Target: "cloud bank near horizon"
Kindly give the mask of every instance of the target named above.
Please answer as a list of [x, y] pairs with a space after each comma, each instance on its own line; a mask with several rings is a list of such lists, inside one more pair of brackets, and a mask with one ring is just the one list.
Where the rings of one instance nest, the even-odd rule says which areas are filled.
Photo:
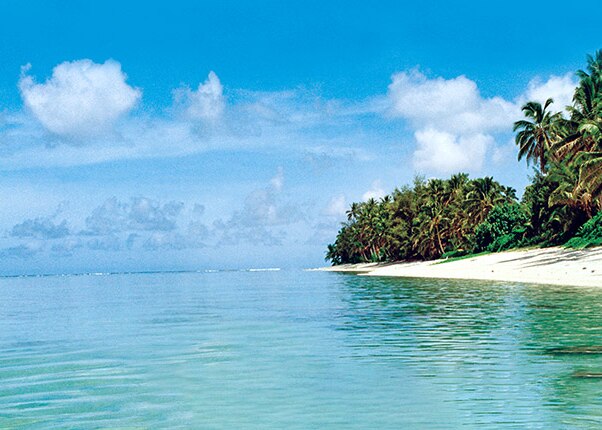
[[[15, 224], [5, 233], [4, 239], [11, 244], [0, 250], [0, 254], [7, 258], [29, 258], [42, 253], [66, 257], [71, 256], [78, 250], [101, 252], [186, 250], [208, 248], [214, 249], [242, 245], [280, 246], [290, 236], [288, 230], [299, 225], [310, 228], [309, 209], [285, 193], [285, 180], [284, 171], [280, 166], [273, 177], [247, 194], [239, 208], [235, 208], [232, 213], [212, 220], [205, 216], [206, 205], [175, 200], [162, 201], [144, 196], [133, 196], [128, 199], [108, 198], [99, 203], [92, 209], [77, 218], [67, 216], [61, 206], [52, 213], [25, 219]], [[62, 206], [68, 206], [69, 202], [63, 202]]]

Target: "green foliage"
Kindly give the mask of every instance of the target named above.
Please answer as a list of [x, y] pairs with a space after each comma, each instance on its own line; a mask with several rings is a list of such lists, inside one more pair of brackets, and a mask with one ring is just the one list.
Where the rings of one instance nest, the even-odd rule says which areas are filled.
[[456, 259], [470, 254], [468, 250], [454, 250], [443, 253], [441, 256], [442, 259]]
[[583, 248], [602, 245], [602, 212], [599, 213], [583, 225], [579, 230], [576, 236], [570, 239], [565, 245], [566, 247], [573, 248]]
[[505, 203], [494, 207], [488, 214], [484, 221], [475, 228], [475, 251], [478, 252], [486, 250], [491, 251], [499, 251], [508, 249], [519, 246], [525, 234], [528, 217], [523, 208], [518, 203]]
[[434, 264], [442, 264], [451, 262], [461, 260], [472, 258], [483, 255], [490, 254], [489, 250], [484, 252], [476, 253], [464, 253], [461, 255], [456, 256], [452, 257], [446, 257], [442, 256], [442, 258]]
[[347, 221], [343, 225], [336, 238], [335, 243], [328, 246], [326, 258], [335, 264], [401, 260], [434, 259], [452, 251], [455, 256], [465, 254], [472, 250], [472, 241], [475, 225], [481, 222], [496, 204], [516, 201], [514, 189], [503, 186], [489, 177], [472, 180], [465, 174], [455, 174], [449, 180], [433, 179], [426, 181], [421, 178], [416, 178], [412, 187], [407, 186], [396, 190], [390, 195], [378, 201], [372, 199], [361, 203], [353, 203], [347, 213]]
[[499, 251], [521, 246], [544, 246], [562, 244], [578, 248], [602, 244], [602, 97], [602, 50], [588, 57], [586, 69], [577, 71], [579, 81], [570, 106], [555, 106], [557, 112], [552, 112], [553, 100], [549, 98], [543, 105], [531, 100], [522, 107], [524, 117], [514, 123], [519, 161], [523, 158], [537, 166], [532, 182], [525, 190], [521, 203], [517, 204], [515, 190], [501, 185], [489, 177], [470, 180], [466, 174], [457, 174], [446, 180], [417, 178], [412, 186], [396, 190], [384, 199], [353, 204], [334, 244], [328, 246], [326, 258], [334, 264], [376, 261], [446, 258], [453, 259], [475, 251]]
[[529, 219], [527, 226], [527, 233], [522, 245], [526, 246], [535, 245], [541, 245], [548, 246], [561, 244], [574, 235], [578, 229], [587, 219], [585, 212], [574, 206], [564, 204], [556, 199], [563, 178], [557, 172], [557, 166], [551, 166], [550, 171], [546, 176], [536, 171], [531, 184], [526, 187], [521, 203], [527, 212]]
[[560, 113], [552, 113], [548, 111], [548, 107], [553, 103], [553, 99], [548, 98], [543, 106], [540, 103], [533, 101], [528, 102], [521, 108], [526, 118], [525, 120], [520, 120], [514, 123], [514, 131], [517, 132], [515, 141], [519, 148], [519, 152], [518, 156], [519, 160], [524, 157], [529, 161], [533, 161], [537, 163], [541, 172], [545, 172], [549, 159], [552, 142], [556, 139], [560, 132], [559, 121], [562, 117]]

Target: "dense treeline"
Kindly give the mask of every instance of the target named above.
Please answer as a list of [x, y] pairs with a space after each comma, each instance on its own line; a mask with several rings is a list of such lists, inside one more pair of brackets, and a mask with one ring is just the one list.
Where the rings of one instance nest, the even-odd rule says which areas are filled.
[[500, 184], [490, 177], [471, 179], [465, 174], [457, 174], [446, 180], [417, 178], [412, 187], [404, 187], [381, 199], [352, 204], [334, 243], [328, 246], [326, 258], [334, 264], [436, 258], [485, 251], [498, 251], [522, 246], [566, 244], [573, 246], [602, 245], [602, 107], [602, 50], [592, 56], [588, 56], [587, 69], [576, 72], [580, 82], [575, 91], [572, 105], [566, 107], [564, 112], [552, 112], [553, 99], [548, 99], [543, 105], [532, 100], [521, 107], [525, 117], [514, 124], [519, 161], [524, 158], [535, 167], [535, 173], [520, 202], [516, 198], [516, 191]]

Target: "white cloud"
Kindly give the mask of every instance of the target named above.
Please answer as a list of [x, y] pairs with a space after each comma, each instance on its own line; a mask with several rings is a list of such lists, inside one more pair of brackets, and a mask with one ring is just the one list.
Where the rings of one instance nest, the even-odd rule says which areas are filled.
[[480, 170], [484, 162], [488, 148], [494, 143], [492, 134], [509, 128], [520, 113], [516, 104], [505, 100], [499, 97], [485, 98], [481, 96], [476, 83], [463, 75], [452, 79], [436, 78], [430, 79], [417, 70], [395, 74], [389, 87], [388, 95], [391, 102], [393, 115], [402, 117], [408, 120], [415, 130], [414, 136], [417, 144], [413, 157], [414, 167], [419, 170], [446, 174], [461, 170], [474, 171]]
[[453, 134], [432, 129], [426, 129], [415, 132], [415, 136], [417, 143], [417, 148], [414, 154], [413, 163], [419, 170], [435, 171], [448, 174], [460, 171], [475, 170], [479, 170], [482, 166], [485, 154], [489, 146], [493, 145], [493, 139], [490, 135], [480, 134], [462, 135], [458, 136]]
[[550, 76], [547, 81], [543, 81], [539, 78], [535, 78], [529, 82], [527, 90], [524, 95], [520, 100], [521, 104], [527, 101], [536, 101], [543, 104], [549, 98], [553, 98], [554, 102], [552, 106], [552, 110], [559, 111], [564, 110], [565, 107], [572, 104], [572, 99], [575, 89], [578, 84], [573, 73], [569, 73], [562, 76]]
[[86, 229], [82, 234], [93, 235], [106, 235], [130, 230], [141, 231], [170, 231], [176, 229], [176, 221], [182, 210], [183, 202], [170, 201], [162, 205], [157, 201], [144, 197], [132, 197], [129, 202], [122, 202], [114, 197], [104, 201], [102, 205], [95, 208], [89, 216], [85, 219]]
[[515, 143], [514, 139], [510, 139], [506, 144], [500, 145], [495, 146], [492, 156], [492, 161], [496, 164], [502, 164], [511, 160], [516, 161], [518, 152], [518, 149]]
[[19, 84], [21, 95], [25, 104], [37, 119], [47, 130], [60, 136], [75, 137], [93, 136], [106, 132], [118, 118], [131, 110], [141, 97], [141, 91], [128, 85], [119, 63], [115, 61], [109, 60], [102, 64], [95, 63], [90, 60], [85, 59], [72, 62], [64, 62], [55, 67], [51, 76], [45, 83], [37, 84], [31, 76], [27, 74], [28, 67], [24, 68]]
[[414, 166], [418, 171], [449, 174], [460, 170], [477, 172], [482, 168], [489, 148], [495, 145], [493, 134], [510, 130], [513, 122], [520, 117], [520, 105], [498, 97], [482, 98], [476, 83], [463, 75], [448, 80], [440, 77], [429, 79], [417, 69], [393, 75], [388, 94], [391, 104], [391, 114], [407, 119], [414, 130], [416, 148], [413, 155]]
[[99, 236], [89, 239], [86, 244], [88, 248], [92, 250], [109, 251], [118, 251], [122, 249], [122, 239], [115, 234], [109, 234], [104, 236]]
[[345, 215], [347, 208], [346, 197], [343, 195], [332, 197], [323, 212], [324, 215], [334, 217], [340, 217]]
[[276, 175], [270, 180], [270, 184], [275, 191], [280, 192], [282, 189], [284, 185], [284, 172], [282, 167], [278, 167]]
[[476, 83], [462, 75], [452, 79], [436, 78], [430, 79], [417, 70], [394, 74], [388, 89], [388, 93], [392, 106], [392, 114], [407, 119], [417, 128], [434, 128], [444, 131], [457, 133], [478, 132], [489, 132], [505, 128], [516, 118], [516, 105], [499, 97], [487, 98], [481, 97]]
[[44, 251], [44, 241], [30, 241], [30, 242], [6, 248], [0, 250], [0, 257], [6, 258], [10, 258], [25, 259], [33, 257], [35, 255]]
[[380, 181], [379, 182], [378, 180], [373, 182], [371, 188], [363, 194], [362, 199], [364, 201], [366, 201], [372, 198], [375, 199], [379, 199], [385, 196], [387, 194], [386, 193], [382, 188]]
[[207, 80], [194, 89], [184, 88], [175, 89], [173, 105], [151, 114], [138, 110], [135, 115], [125, 115], [141, 97], [141, 90], [128, 86], [119, 63], [112, 61], [97, 65], [88, 59], [57, 64], [48, 80], [38, 83], [28, 70], [24, 70], [19, 85], [26, 110], [0, 114], [0, 140], [1, 146], [0, 169], [7, 170], [36, 167], [57, 167], [103, 163], [116, 160], [179, 157], [208, 151], [247, 150], [263, 152], [279, 148], [299, 154], [315, 151], [324, 152], [340, 163], [342, 158], [366, 159], [374, 156], [365, 143], [377, 139], [393, 144], [393, 138], [380, 137], [376, 127], [367, 130], [357, 117], [372, 115], [371, 121], [384, 121], [370, 101], [354, 102], [323, 98], [313, 90], [298, 88], [286, 91], [264, 92], [234, 89], [231, 103], [225, 98], [223, 85], [215, 73], [209, 73]]
[[56, 223], [52, 217], [39, 217], [32, 219], [27, 219], [20, 223], [13, 226], [10, 232], [11, 237], [25, 238], [29, 237], [41, 239], [52, 239], [64, 237], [69, 235], [70, 231], [66, 220], [64, 220], [60, 223]]
[[53, 244], [50, 249], [51, 253], [56, 255], [63, 256], [72, 256], [76, 250], [82, 248], [84, 245], [79, 238], [68, 238], [60, 242]]
[[305, 221], [305, 215], [297, 201], [289, 201], [282, 192], [284, 183], [283, 170], [279, 168], [276, 176], [269, 181], [269, 185], [253, 190], [246, 196], [242, 208], [234, 211], [227, 219], [219, 219], [213, 222], [214, 231], [219, 238], [218, 245], [233, 245], [244, 242], [267, 245], [279, 245], [288, 235], [291, 226]]
[[422, 171], [447, 174], [459, 170], [478, 172], [482, 167], [490, 149], [492, 149], [492, 160], [497, 162], [508, 153], [508, 149], [496, 146], [494, 136], [498, 133], [510, 133], [513, 122], [523, 117], [520, 109], [526, 101], [533, 100], [543, 103], [548, 98], [552, 97], [555, 102], [552, 109], [561, 110], [570, 103], [577, 83], [572, 74], [560, 76], [551, 76], [546, 80], [538, 78], [532, 80], [523, 94], [511, 102], [500, 97], [483, 98], [476, 83], [463, 75], [448, 80], [441, 77], [430, 79], [418, 70], [414, 70], [394, 74], [388, 92], [391, 115], [406, 119], [414, 130], [414, 136], [417, 144], [413, 157], [415, 168]]
[[217, 75], [212, 70], [208, 75], [207, 80], [199, 85], [195, 92], [187, 88], [176, 91], [176, 99], [182, 99], [186, 106], [186, 110], [187, 116], [194, 119], [214, 121], [221, 117], [225, 108], [225, 102], [223, 94], [223, 87]]
[[26, 220], [13, 226], [8, 232], [6, 238], [16, 242], [16, 246], [0, 249], [0, 255], [25, 258], [46, 250], [52, 254], [64, 256], [73, 255], [76, 250], [103, 251], [119, 251], [137, 249], [153, 250], [168, 249], [177, 250], [202, 248], [211, 234], [206, 225], [194, 219], [194, 216], [202, 214], [204, 206], [196, 203], [186, 211], [183, 202], [169, 201], [164, 203], [145, 197], [132, 197], [127, 201], [121, 201], [115, 198], [108, 199], [91, 211], [88, 216], [82, 219], [85, 213], [76, 214], [78, 224], [85, 223], [86, 229], [78, 232], [70, 228], [66, 219], [59, 223], [54, 220], [64, 211], [65, 203], [60, 205], [55, 214], [49, 217], [38, 217]]
[[[208, 78], [195, 89], [181, 88], [175, 91], [175, 104], [158, 115], [136, 115], [117, 122], [140, 98], [140, 90], [129, 87], [118, 63], [111, 61], [97, 65], [88, 59], [63, 63], [55, 67], [52, 77], [42, 84], [37, 84], [25, 73], [20, 82], [24, 102], [35, 115], [11, 114], [11, 123], [0, 127], [0, 138], [5, 149], [0, 161], [0, 169], [82, 165], [117, 160], [183, 156], [209, 151], [247, 150], [260, 152], [281, 149], [305, 155], [306, 161], [322, 171], [349, 158], [362, 161], [372, 161], [379, 150], [371, 143], [378, 140], [389, 148], [393, 147], [403, 132], [401, 121], [389, 123], [400, 131], [388, 131], [383, 125], [383, 114], [405, 119], [414, 138], [413, 167], [426, 174], [446, 173], [461, 168], [476, 174], [488, 159], [497, 158], [495, 138], [508, 138], [513, 122], [522, 117], [520, 107], [527, 97], [553, 96], [558, 107], [570, 97], [574, 83], [569, 75], [532, 81], [522, 95], [511, 101], [498, 97], [483, 97], [475, 81], [463, 76], [446, 79], [441, 77], [429, 78], [416, 69], [394, 74], [387, 94], [355, 102], [323, 98], [314, 91], [299, 89], [274, 92], [257, 92], [234, 89], [227, 105], [222, 84], [214, 72], [209, 73]], [[283, 177], [278, 174], [272, 180], [272, 191], [280, 191]], [[125, 104], [102, 102], [129, 93]], [[79, 145], [64, 145], [62, 136], [77, 137]], [[35, 122], [34, 117], [56, 136], [50, 136]], [[99, 136], [93, 134], [110, 129], [115, 133]], [[88, 103], [83, 110], [76, 105], [83, 99]]]

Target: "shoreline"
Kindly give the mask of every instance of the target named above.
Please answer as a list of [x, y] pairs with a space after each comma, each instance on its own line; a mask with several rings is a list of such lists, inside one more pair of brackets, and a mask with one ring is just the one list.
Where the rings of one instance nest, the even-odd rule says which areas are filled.
[[353, 273], [363, 276], [445, 279], [496, 281], [564, 286], [602, 287], [602, 247], [583, 249], [568, 249], [560, 247], [514, 250], [471, 257], [447, 262], [443, 260], [412, 262], [370, 263], [326, 267], [319, 269], [324, 271]]

